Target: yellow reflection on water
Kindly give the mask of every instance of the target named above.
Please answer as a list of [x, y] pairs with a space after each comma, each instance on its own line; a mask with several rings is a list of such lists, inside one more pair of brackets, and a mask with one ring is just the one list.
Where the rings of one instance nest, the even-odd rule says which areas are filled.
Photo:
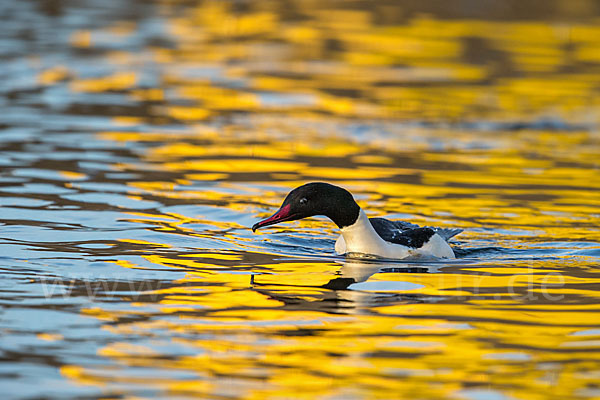
[[[98, 133], [102, 139], [138, 149], [137, 159], [114, 164], [114, 169], [135, 176], [126, 182], [129, 197], [169, 205], [145, 211], [126, 211], [126, 222], [146, 227], [152, 240], [122, 238], [119, 242], [139, 258], [110, 260], [118, 266], [183, 272], [184, 277], [143, 293], [145, 300], [122, 296], [125, 306], [87, 307], [82, 314], [100, 320], [116, 339], [97, 350], [107, 364], [63, 365], [60, 373], [77, 383], [106, 387], [125, 396], [135, 386], [169, 397], [299, 398], [474, 398], [467, 390], [488, 391], [489, 396], [522, 399], [598, 397], [600, 316], [597, 261], [600, 190], [598, 134], [578, 126], [598, 120], [600, 31], [595, 22], [494, 21], [441, 18], [423, 15], [394, 19], [401, 8], [348, 9], [334, 2], [292, 1], [301, 18], [276, 3], [251, 2], [239, 9], [231, 2], [207, 1], [178, 12], [178, 2], [160, 1], [174, 46], [147, 46], [148, 57], [163, 70], [154, 86], [140, 85], [141, 74], [127, 67], [103, 76], [81, 77], [62, 65], [41, 71], [38, 80], [47, 86], [70, 78], [70, 90], [79, 93], [125, 93], [148, 107], [148, 116], [117, 115], [113, 121], [125, 129]], [[466, 248], [496, 246], [500, 253], [479, 253], [451, 263], [359, 264], [332, 256], [335, 229], [323, 219], [302, 220], [251, 236], [249, 222], [273, 213], [289, 189], [311, 180], [326, 180], [349, 188], [372, 217], [393, 214], [419, 224], [465, 228], [458, 238]], [[94, 32], [79, 31], [70, 40], [78, 49], [94, 47]], [[535, 125], [541, 118], [565, 123], [565, 132]], [[123, 66], [136, 55], [111, 53], [112, 64]], [[119, 25], [110, 34], [128, 35], [135, 27]], [[178, 247], [174, 236], [193, 240], [191, 247]], [[317, 256], [302, 249], [311, 246], [327, 249]], [[148, 121], [165, 129], [151, 131]], [[451, 122], [429, 128], [428, 122]], [[385, 24], [375, 17], [390, 14]]]
[[[252, 266], [254, 270], [269, 271], [251, 280], [248, 274], [217, 273], [204, 270], [193, 271], [171, 288], [157, 291], [159, 315], [147, 320], [127, 322], [127, 315], [135, 315], [135, 309], [124, 314], [90, 309], [89, 314], [111, 322], [104, 327], [117, 335], [143, 335], [160, 341], [167, 337], [193, 354], [164, 358], [158, 349], [127, 343], [112, 343], [102, 348], [99, 354], [130, 368], [164, 369], [194, 376], [193, 380], [160, 379], [145, 383], [167, 394], [214, 396], [227, 390], [226, 385], [236, 382], [235, 395], [251, 398], [307, 397], [353, 394], [368, 398], [389, 398], [408, 397], [417, 390], [422, 398], [452, 397], [463, 387], [503, 387], [503, 394], [518, 398], [544, 398], [543, 392], [551, 387], [566, 398], [593, 381], [593, 376], [583, 377], [580, 372], [595, 365], [596, 336], [572, 336], [576, 332], [597, 329], [599, 310], [596, 302], [578, 305], [557, 302], [523, 305], [524, 299], [537, 294], [526, 289], [555, 284], [550, 273], [559, 270], [558, 265], [548, 264], [547, 269], [478, 267], [474, 275], [465, 267], [453, 267], [447, 273], [377, 273], [372, 264], [342, 265], [335, 263], [291, 261]], [[388, 294], [398, 296], [393, 305], [379, 304], [369, 294], [369, 289], [337, 292], [322, 287], [327, 281], [341, 277], [386, 283]], [[103, 368], [70, 366], [62, 369], [63, 374], [84, 384], [107, 383]], [[153, 260], [156, 264], [187, 269], [190, 263], [167, 258]], [[136, 378], [123, 369], [117, 382], [136, 384]], [[409, 282], [417, 284], [413, 290], [394, 291], [394, 283]], [[570, 291], [557, 288], [552, 295], [568, 296]], [[211, 254], [204, 254], [196, 260], [198, 268]], [[561, 363], [571, 364], [576, 359], [577, 366], [561, 367]], [[584, 280], [566, 277], [567, 282]], [[215, 259], [223, 259], [222, 255], [212, 254]]]
[[[327, 2], [292, 1], [302, 12], [303, 18], [290, 19], [281, 8], [272, 3], [262, 6], [257, 2], [248, 3], [243, 11], [237, 10], [233, 3], [208, 1], [195, 6], [184, 17], [171, 2], [164, 2], [165, 22], [176, 44], [173, 48], [149, 46], [148, 51], [158, 63], [167, 66], [158, 87], [137, 89], [138, 77], [130, 70], [95, 78], [73, 77], [72, 90], [89, 92], [131, 90], [132, 96], [161, 103], [156, 112], [184, 123], [198, 122], [227, 111], [328, 113], [348, 117], [404, 118], [416, 120], [469, 121], [483, 118], [497, 120], [529, 120], [556, 114], [563, 120], [576, 121], [585, 116], [598, 121], [598, 81], [597, 66], [600, 61], [600, 30], [595, 22], [491, 21], [468, 19], [437, 19], [422, 14], [405, 20], [394, 15], [402, 13], [402, 6], [395, 7], [395, 13], [376, 6], [368, 10], [348, 10]], [[76, 31], [70, 41], [75, 48], [89, 48], [95, 45], [93, 31]], [[43, 71], [39, 80], [48, 84], [72, 75], [66, 66]], [[127, 37], [136, 27], [119, 23], [104, 33], [117, 40]], [[218, 69], [218, 76], [188, 73], [201, 67]], [[390, 21], [383, 24], [375, 20], [388, 13]], [[121, 59], [127, 52], [111, 52], [109, 56]], [[268, 99], [274, 94], [296, 97]], [[164, 86], [172, 88], [165, 99]]]
[[[461, 397], [464, 389], [477, 388], [515, 398], [545, 398], [549, 390], [564, 398], [577, 398], [579, 392], [593, 386], [597, 371], [600, 282], [593, 257], [554, 256], [548, 259], [516, 255], [508, 261], [486, 254], [447, 264], [352, 265], [339, 260], [285, 258], [275, 244], [295, 235], [326, 235], [333, 246], [334, 229], [324, 220], [305, 220], [250, 236], [247, 226], [234, 219], [222, 222], [205, 215], [185, 215], [171, 211], [162, 213], [131, 212], [129, 221], [152, 226], [153, 231], [226, 243], [244, 249], [241, 253], [200, 248], [179, 254], [143, 254], [144, 260], [161, 268], [184, 271], [186, 275], [166, 288], [150, 291], [152, 311], [146, 310], [147, 303], [131, 302], [132, 310], [88, 309], [83, 313], [107, 322], [103, 327], [119, 337], [145, 337], [151, 341], [143, 347], [121, 340], [102, 347], [98, 354], [120, 366], [118, 379], [106, 378], [115, 372], [91, 365], [63, 367], [62, 373], [77, 382], [102, 386], [142, 384], [134, 370], [168, 371], [173, 377], [143, 383], [168, 396], [208, 397], [226, 394], [247, 398], [313, 398], [318, 397], [405, 398], [418, 393], [421, 398]], [[142, 156], [143, 168], [169, 173], [173, 180], [130, 181], [131, 193], [144, 198], [199, 202], [256, 218], [272, 214], [288, 190], [310, 179], [325, 179], [349, 187], [371, 215], [409, 214], [411, 222], [466, 228], [458, 238], [468, 244], [482, 241], [514, 251], [532, 249], [536, 244], [573, 251], [565, 241], [587, 241], [589, 251], [598, 247], [598, 188], [597, 169], [582, 167], [593, 164], [590, 147], [598, 149], [598, 141], [589, 133], [558, 134], [501, 132], [497, 149], [456, 148], [443, 152], [421, 147], [401, 149], [374, 144], [364, 147], [349, 139], [334, 135], [307, 141], [292, 135], [280, 141], [263, 138], [259, 141], [230, 135], [190, 137], [149, 134], [111, 135], [112, 140], [128, 142], [160, 141]], [[154, 343], [167, 342], [185, 349], [184, 354], [174, 356]], [[447, 131], [430, 130], [427, 138], [442, 140]], [[139, 172], [142, 166], [121, 164], [123, 171]], [[482, 133], [460, 133], [458, 138], [467, 141]], [[128, 242], [135, 245], [159, 248], [160, 244]], [[244, 186], [246, 180], [266, 188]], [[558, 143], [561, 147], [554, 153], [548, 150]]]

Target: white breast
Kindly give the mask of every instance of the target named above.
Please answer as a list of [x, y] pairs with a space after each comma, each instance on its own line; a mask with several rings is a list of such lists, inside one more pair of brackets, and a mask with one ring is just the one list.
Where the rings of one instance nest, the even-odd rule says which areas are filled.
[[453, 250], [444, 239], [435, 233], [422, 247], [417, 249], [385, 241], [376, 232], [363, 210], [361, 210], [357, 221], [352, 225], [341, 229], [341, 234], [335, 245], [335, 250], [337, 254], [354, 253], [368, 254], [386, 258], [401, 259], [413, 256], [431, 256], [441, 258], [455, 258]]

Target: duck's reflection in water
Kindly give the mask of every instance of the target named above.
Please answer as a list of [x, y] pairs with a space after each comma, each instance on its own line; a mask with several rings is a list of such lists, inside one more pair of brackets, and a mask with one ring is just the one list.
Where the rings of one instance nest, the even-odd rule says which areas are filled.
[[333, 278], [321, 285], [304, 285], [300, 283], [279, 284], [275, 283], [261, 284], [260, 275], [253, 275], [251, 281], [253, 289], [266, 296], [284, 303], [284, 308], [291, 310], [308, 310], [339, 314], [367, 314], [375, 312], [373, 307], [404, 303], [416, 303], [436, 301], [430, 296], [410, 292], [421, 286], [408, 282], [403, 282], [397, 279], [384, 279], [370, 282], [369, 278], [376, 274], [392, 274], [435, 273], [443, 264], [390, 263], [378, 261], [368, 261], [348, 259], [341, 263], [341, 267]]

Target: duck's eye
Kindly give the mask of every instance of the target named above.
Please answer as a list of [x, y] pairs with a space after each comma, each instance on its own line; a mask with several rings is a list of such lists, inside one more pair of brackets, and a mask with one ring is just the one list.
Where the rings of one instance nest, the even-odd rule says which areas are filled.
[[301, 198], [299, 201], [300, 204], [303, 205], [307, 204], [308, 200], [305, 198]]

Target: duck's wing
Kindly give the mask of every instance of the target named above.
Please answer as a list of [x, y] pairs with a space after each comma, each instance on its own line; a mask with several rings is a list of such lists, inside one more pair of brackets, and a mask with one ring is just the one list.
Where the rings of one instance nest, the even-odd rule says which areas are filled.
[[387, 242], [398, 244], [408, 247], [415, 248], [420, 248], [436, 233], [432, 228], [422, 228], [415, 224], [402, 221], [393, 221], [382, 218], [370, 218], [370, 222], [379, 236]]
[[456, 228], [445, 228], [421, 227], [415, 224], [403, 221], [394, 221], [383, 218], [370, 218], [370, 221], [375, 230], [382, 239], [392, 243], [396, 243], [411, 247], [421, 247], [435, 232], [447, 241], [464, 230]]
[[457, 235], [462, 232], [463, 232], [463, 229], [457, 228], [433, 228], [435, 232], [439, 235], [446, 241]]
[[397, 220], [394, 221], [379, 217], [369, 218], [369, 219], [375, 230], [381, 235], [380, 231], [396, 231], [394, 230], [405, 231], [411, 229], [420, 228], [419, 225], [408, 222]]

